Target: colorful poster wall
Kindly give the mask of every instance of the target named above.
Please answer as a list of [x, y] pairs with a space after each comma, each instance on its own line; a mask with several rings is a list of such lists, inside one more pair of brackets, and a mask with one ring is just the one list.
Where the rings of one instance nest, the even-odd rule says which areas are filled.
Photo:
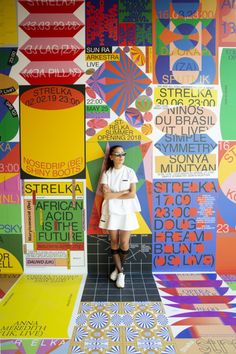
[[[98, 265], [101, 253], [93, 260], [93, 247], [101, 243], [99, 237], [107, 238], [107, 233], [97, 228], [102, 199], [99, 183], [104, 167], [104, 159], [111, 144], [121, 143], [127, 152], [126, 163], [134, 169], [138, 177], [137, 194], [143, 210], [137, 215], [141, 227], [134, 231], [141, 249], [145, 238], [149, 248], [151, 236], [153, 248], [148, 251], [153, 262], [152, 271], [201, 270], [218, 270], [233, 271], [236, 267], [231, 251], [234, 247], [234, 171], [235, 113], [235, 2], [222, 0], [162, 1], [91, 0], [57, 1], [19, 0], [17, 4], [11, 1], [0, 5], [4, 19], [0, 24], [3, 34], [0, 39], [0, 231], [4, 250], [14, 255], [22, 268], [22, 258], [8, 247], [7, 236], [12, 237], [23, 240], [24, 265], [32, 271], [48, 269], [71, 271], [70, 267], [86, 271], [86, 257], [87, 237], [92, 237], [88, 262]], [[81, 185], [82, 194], [74, 194], [77, 207], [71, 206], [72, 194], [63, 184]], [[26, 184], [32, 184], [27, 195]], [[179, 246], [179, 254], [173, 254]], [[15, 36], [19, 32], [18, 43]], [[227, 253], [227, 262], [223, 261]]]

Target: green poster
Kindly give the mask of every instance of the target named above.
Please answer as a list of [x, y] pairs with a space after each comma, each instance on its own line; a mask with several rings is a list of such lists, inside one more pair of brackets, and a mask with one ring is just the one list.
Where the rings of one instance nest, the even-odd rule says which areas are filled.
[[0, 204], [0, 234], [21, 234], [22, 232], [21, 211], [21, 205], [19, 204]]
[[220, 111], [220, 125], [222, 137], [222, 140], [236, 140], [236, 125], [235, 121], [236, 111], [236, 104], [235, 106], [236, 98], [236, 72], [235, 68], [236, 60], [236, 48], [223, 48], [221, 57], [220, 66], [220, 78], [222, 93], [222, 97]]
[[70, 199], [41, 199], [36, 201], [35, 208], [35, 216], [36, 238], [37, 250], [84, 250], [84, 219], [83, 217], [84, 211], [83, 199], [76, 199], [74, 202]]

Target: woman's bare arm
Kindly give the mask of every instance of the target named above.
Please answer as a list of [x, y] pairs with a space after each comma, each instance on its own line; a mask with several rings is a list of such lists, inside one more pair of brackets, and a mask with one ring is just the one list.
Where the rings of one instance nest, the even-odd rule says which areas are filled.
[[[118, 192], [112, 192], [108, 186], [107, 184], [103, 184], [102, 186], [102, 190], [104, 199], [108, 200], [109, 199], [118, 199], [123, 196], [129, 193], [129, 190], [126, 190]], [[123, 199], [122, 197], [121, 199]]]
[[118, 197], [118, 199], [130, 199], [135, 198], [136, 192], [136, 185], [135, 183], [131, 183], [130, 185], [130, 189], [127, 191], [128, 192]]

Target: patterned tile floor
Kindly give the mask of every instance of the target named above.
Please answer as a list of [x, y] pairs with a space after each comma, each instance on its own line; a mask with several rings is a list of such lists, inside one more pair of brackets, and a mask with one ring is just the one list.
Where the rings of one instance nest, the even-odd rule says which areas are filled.
[[138, 301], [160, 301], [159, 293], [152, 275], [150, 274], [146, 275], [142, 274], [131, 274], [127, 273], [125, 279], [126, 284], [124, 289], [118, 289], [115, 284], [115, 283], [110, 280], [108, 276], [104, 275], [89, 275], [87, 278], [83, 294], [82, 301], [97, 301], [118, 302], [131, 301], [129, 302]]
[[162, 303], [158, 302], [113, 302], [96, 302], [94, 303], [81, 303], [78, 315], [76, 319], [76, 324], [70, 345], [70, 353], [87, 353], [96, 354], [100, 353], [109, 354], [117, 353], [124, 354], [152, 354], [156, 353], [167, 354], [172, 354], [176, 353], [171, 332], [168, 326], [168, 320], [163, 311]]

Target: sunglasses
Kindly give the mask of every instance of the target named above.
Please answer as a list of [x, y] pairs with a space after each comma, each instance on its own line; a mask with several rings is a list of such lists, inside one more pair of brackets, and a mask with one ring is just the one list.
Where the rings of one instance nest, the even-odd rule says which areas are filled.
[[122, 152], [124, 153], [113, 153], [111, 154], [117, 157], [122, 157], [126, 156], [126, 152]]

